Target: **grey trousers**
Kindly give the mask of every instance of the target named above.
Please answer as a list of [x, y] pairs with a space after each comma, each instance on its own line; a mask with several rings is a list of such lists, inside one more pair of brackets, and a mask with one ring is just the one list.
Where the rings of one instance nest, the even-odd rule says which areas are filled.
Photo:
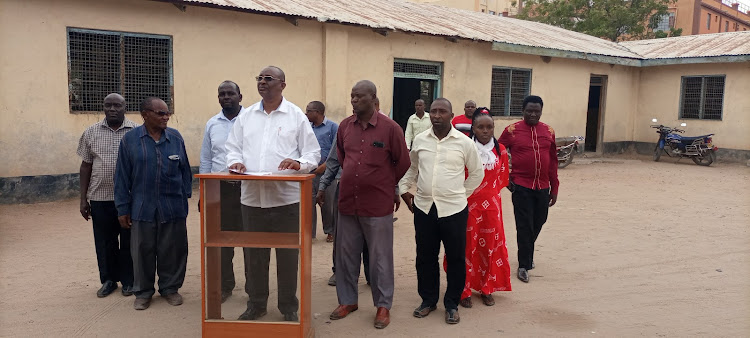
[[185, 277], [188, 251], [188, 243], [185, 217], [167, 222], [146, 222], [133, 220], [131, 228], [131, 252], [133, 263], [133, 290], [137, 298], [151, 298], [154, 294], [155, 272], [159, 275], [158, 285], [160, 294], [165, 295], [177, 292], [182, 285]]
[[[243, 230], [253, 232], [272, 232], [297, 233], [299, 228], [299, 203], [271, 208], [261, 208], [242, 205]], [[266, 309], [269, 295], [269, 278], [270, 248], [243, 248], [246, 277], [245, 290], [249, 296], [248, 309]], [[282, 314], [297, 312], [299, 303], [297, 296], [296, 298], [299, 249], [290, 249], [276, 248], [278, 300], [278, 308]]]
[[[330, 185], [329, 185], [325, 192], [325, 197], [326, 203], [321, 208], [321, 217], [323, 225], [323, 230], [326, 235], [333, 234], [335, 224], [337, 220], [338, 206], [338, 178]], [[312, 237], [316, 239], [317, 229], [317, 219], [316, 196], [318, 192], [319, 185], [322, 174], [320, 175], [316, 175], [313, 180], [313, 189], [312, 196], [313, 200], [312, 217]], [[333, 203], [328, 203], [332, 201], [336, 201]]]
[[339, 214], [336, 232], [336, 238], [334, 244], [336, 248], [335, 262], [336, 268], [336, 287], [339, 304], [344, 305], [358, 304], [358, 282], [360, 270], [360, 258], [365, 240], [368, 244], [370, 277], [373, 302], [376, 307], [383, 307], [390, 309], [392, 304], [394, 289], [393, 236], [393, 214], [380, 217], [364, 217], [349, 215]]

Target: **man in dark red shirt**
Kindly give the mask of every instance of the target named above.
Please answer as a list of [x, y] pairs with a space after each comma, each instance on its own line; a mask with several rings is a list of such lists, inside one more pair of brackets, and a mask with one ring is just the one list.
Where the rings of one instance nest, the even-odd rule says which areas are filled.
[[393, 245], [393, 219], [396, 185], [410, 166], [409, 154], [402, 129], [397, 123], [377, 111], [374, 104], [377, 98], [375, 84], [363, 79], [352, 88], [351, 99], [354, 114], [341, 122], [337, 135], [337, 154], [343, 170], [339, 187], [339, 216], [335, 244], [336, 285], [339, 305], [330, 315], [331, 320], [341, 319], [358, 309], [358, 281], [360, 269], [360, 257], [364, 241], [368, 242], [370, 278], [373, 301], [377, 309], [374, 326], [379, 329], [385, 328], [390, 322], [389, 310], [392, 304], [394, 284]]
[[523, 102], [523, 120], [512, 124], [506, 127], [498, 141], [506, 147], [512, 156], [509, 190], [511, 190], [517, 231], [518, 255], [519, 266], [517, 276], [522, 281], [528, 283], [529, 279], [528, 270], [534, 269], [534, 244], [548, 216], [548, 208], [553, 206], [556, 202], [558, 193], [559, 182], [557, 174], [557, 156], [554, 130], [549, 126], [539, 121], [542, 114], [543, 102], [539, 96], [527, 96]]

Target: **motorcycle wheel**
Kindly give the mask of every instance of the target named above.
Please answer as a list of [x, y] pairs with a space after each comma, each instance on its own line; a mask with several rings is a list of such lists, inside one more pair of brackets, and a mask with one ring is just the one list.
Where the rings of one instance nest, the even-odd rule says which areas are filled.
[[715, 160], [716, 156], [713, 150], [707, 150], [705, 154], [701, 156], [692, 157], [693, 162], [698, 165], [703, 166], [710, 166]]
[[654, 152], [653, 159], [656, 162], [658, 162], [660, 158], [663, 151], [659, 147], [658, 145], [657, 145]]
[[562, 162], [558, 162], [558, 168], [561, 169], [566, 167], [572, 163], [573, 162], [574, 152], [571, 148], [571, 151], [567, 160]]

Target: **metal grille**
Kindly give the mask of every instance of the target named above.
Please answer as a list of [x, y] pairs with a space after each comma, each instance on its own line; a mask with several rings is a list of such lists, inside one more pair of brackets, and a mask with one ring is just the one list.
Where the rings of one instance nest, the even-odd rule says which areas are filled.
[[689, 119], [702, 119], [721, 120], [722, 116], [725, 76], [696, 76], [692, 77], [682, 77], [682, 89], [680, 118]]
[[171, 37], [167, 36], [100, 31], [68, 28], [69, 100], [71, 112], [101, 112], [104, 96], [114, 92], [122, 94], [126, 99], [130, 111], [138, 110], [139, 103], [148, 96], [155, 96], [161, 98], [173, 109], [172, 92], [172, 70], [171, 64], [172, 46]]
[[522, 107], [524, 98], [529, 95], [530, 90], [531, 70], [514, 69], [506, 68], [493, 68], [492, 73], [490, 108], [494, 115], [511, 116], [522, 116]]
[[393, 71], [401, 73], [414, 73], [419, 74], [440, 75], [440, 66], [438, 65], [427, 64], [404, 62], [399, 62], [394, 62], [394, 67]]

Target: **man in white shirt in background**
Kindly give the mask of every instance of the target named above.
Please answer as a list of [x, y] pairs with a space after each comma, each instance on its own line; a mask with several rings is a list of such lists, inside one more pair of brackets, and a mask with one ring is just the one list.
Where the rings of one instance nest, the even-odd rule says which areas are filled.
[[[279, 67], [267, 66], [256, 78], [258, 91], [263, 100], [243, 110], [233, 127], [226, 142], [228, 168], [240, 172], [277, 172], [307, 174], [317, 167], [320, 159], [320, 149], [317, 139], [305, 114], [300, 108], [284, 98], [282, 92], [286, 86], [284, 73]], [[241, 206], [244, 231], [297, 233], [299, 229], [299, 214], [300, 188], [297, 182], [242, 181]], [[249, 296], [247, 310], [237, 319], [242, 320], [256, 320], [266, 314], [269, 293], [268, 278], [270, 255], [270, 248], [244, 248], [246, 279], [245, 289]], [[278, 306], [286, 321], [298, 321], [299, 302], [296, 296], [299, 250], [276, 248], [278, 299]]]
[[[399, 182], [399, 192], [410, 211], [414, 212], [415, 235], [417, 251], [416, 262], [418, 289], [422, 302], [413, 312], [414, 317], [423, 318], [436, 309], [440, 287], [440, 278], [438, 258], [441, 240], [445, 249], [447, 265], [447, 288], [444, 297], [445, 319], [448, 324], [459, 323], [458, 306], [465, 282], [465, 261], [466, 229], [468, 216], [467, 199], [481, 183], [484, 177], [484, 170], [474, 142], [452, 126], [451, 121], [453, 116], [451, 103], [447, 99], [439, 98], [432, 103], [430, 113], [432, 127], [431, 131], [416, 135], [410, 153], [411, 166]], [[417, 188], [416, 197], [407, 191], [416, 183]], [[469, 176], [465, 177], [465, 167]]]
[[405, 137], [407, 148], [411, 150], [411, 146], [414, 139], [417, 135], [431, 128], [432, 126], [429, 116], [425, 111], [425, 103], [423, 99], [419, 99], [415, 101], [415, 113], [408, 118], [407, 125], [405, 133]]
[[[235, 82], [227, 80], [221, 83], [218, 89], [218, 100], [223, 110], [212, 117], [207, 121], [200, 155], [200, 162], [199, 173], [227, 172], [226, 150], [225, 143], [230, 131], [242, 109], [240, 104], [242, 97], [239, 86]], [[226, 231], [242, 231], [242, 222], [240, 202], [240, 181], [221, 180], [220, 185], [221, 204], [220, 208], [221, 230]], [[222, 303], [231, 296], [235, 285], [235, 281], [233, 265], [234, 247], [222, 247], [221, 252], [221, 295]]]

